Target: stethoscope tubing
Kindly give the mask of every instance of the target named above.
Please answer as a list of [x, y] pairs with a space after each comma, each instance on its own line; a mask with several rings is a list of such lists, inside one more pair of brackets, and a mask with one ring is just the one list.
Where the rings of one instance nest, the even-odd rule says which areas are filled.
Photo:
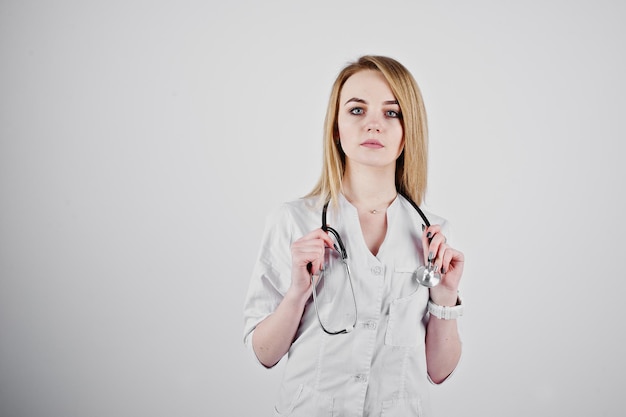
[[[357, 324], [358, 316], [358, 312], [354, 287], [347, 261], [348, 255], [342, 240], [338, 232], [327, 224], [327, 210], [330, 200], [324, 204], [322, 212], [322, 230], [333, 235], [337, 243], [333, 247], [339, 252], [346, 271], [351, 289], [355, 313], [353, 324], [343, 329], [336, 331], [327, 329], [324, 325], [319, 314], [317, 299], [317, 293], [316, 288], [324, 275], [317, 275], [319, 279], [315, 283], [314, 275], [310, 273], [312, 289], [313, 302], [317, 318], [321, 328], [326, 333], [330, 335], [346, 334], [351, 332]], [[430, 222], [426, 216], [416, 203], [410, 198], [406, 194], [400, 193], [412, 206], [418, 213], [424, 222], [426, 227], [430, 227]]]

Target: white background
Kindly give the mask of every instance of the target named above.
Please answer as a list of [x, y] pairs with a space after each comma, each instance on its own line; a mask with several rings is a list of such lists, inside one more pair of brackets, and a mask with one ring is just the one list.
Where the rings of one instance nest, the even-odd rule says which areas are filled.
[[267, 213], [276, 205], [309, 192], [320, 172], [322, 123], [331, 83], [343, 64], [367, 52], [392, 56], [410, 68], [424, 93], [431, 128], [430, 179], [426, 208], [451, 220], [453, 244], [466, 253], [467, 263], [462, 289], [467, 307], [463, 320], [464, 358], [455, 378], [431, 391], [438, 416], [617, 416], [623, 414], [624, 360], [624, 186], [626, 6], [619, 1], [319, 1], [304, 3], [293, 1], [55, 1], [1, 0], [0, 5], [0, 416], [5, 417], [173, 417], [271, 415], [283, 365], [268, 372], [255, 364], [242, 345], [242, 304]]

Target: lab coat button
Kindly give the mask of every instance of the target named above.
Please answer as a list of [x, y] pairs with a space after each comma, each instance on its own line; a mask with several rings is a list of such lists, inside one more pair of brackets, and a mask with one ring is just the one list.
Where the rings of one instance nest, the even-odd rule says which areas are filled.
[[372, 320], [368, 320], [370, 321], [365, 322], [365, 327], [370, 330], [375, 330], [377, 325], [376, 326], [376, 322]]
[[372, 266], [371, 272], [375, 275], [381, 275], [382, 273], [382, 267], [378, 266], [374, 266], [373, 268]]
[[362, 382], [363, 383], [367, 382], [367, 376], [362, 374], [358, 374], [355, 376], [355, 380], [358, 382]]

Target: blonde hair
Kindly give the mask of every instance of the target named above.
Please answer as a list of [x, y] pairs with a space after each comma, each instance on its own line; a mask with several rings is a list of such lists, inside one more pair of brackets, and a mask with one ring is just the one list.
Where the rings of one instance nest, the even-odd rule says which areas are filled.
[[335, 203], [340, 192], [345, 166], [345, 156], [338, 143], [339, 136], [337, 123], [340, 93], [346, 80], [355, 73], [365, 70], [373, 70], [380, 71], [388, 83], [399, 105], [402, 116], [401, 120], [403, 131], [404, 149], [396, 161], [396, 188], [399, 193], [408, 197], [418, 204], [422, 203], [427, 188], [427, 173], [428, 137], [426, 112], [421, 93], [415, 80], [409, 71], [396, 60], [383, 56], [366, 55], [350, 63], [340, 71], [332, 87], [324, 123], [323, 144], [323, 166], [321, 176], [316, 185], [307, 197], [318, 197], [324, 201], [333, 200]]

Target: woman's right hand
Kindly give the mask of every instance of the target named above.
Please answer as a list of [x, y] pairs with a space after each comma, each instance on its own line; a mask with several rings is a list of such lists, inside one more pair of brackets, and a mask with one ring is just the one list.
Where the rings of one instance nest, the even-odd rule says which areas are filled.
[[330, 236], [321, 229], [316, 229], [297, 240], [291, 245], [292, 265], [292, 276], [291, 289], [298, 294], [308, 296], [312, 290], [311, 281], [311, 275], [318, 275], [320, 270], [323, 268], [325, 247], [333, 247], [334, 243]]
[[267, 367], [273, 367], [288, 352], [294, 340], [307, 301], [312, 291], [311, 274], [318, 274], [323, 265], [325, 246], [333, 247], [333, 242], [327, 233], [320, 229], [316, 229], [292, 243], [291, 247], [292, 261], [292, 274], [291, 285], [284, 297], [273, 313], [261, 321], [257, 326], [253, 334], [252, 341], [255, 354], [262, 364]]

